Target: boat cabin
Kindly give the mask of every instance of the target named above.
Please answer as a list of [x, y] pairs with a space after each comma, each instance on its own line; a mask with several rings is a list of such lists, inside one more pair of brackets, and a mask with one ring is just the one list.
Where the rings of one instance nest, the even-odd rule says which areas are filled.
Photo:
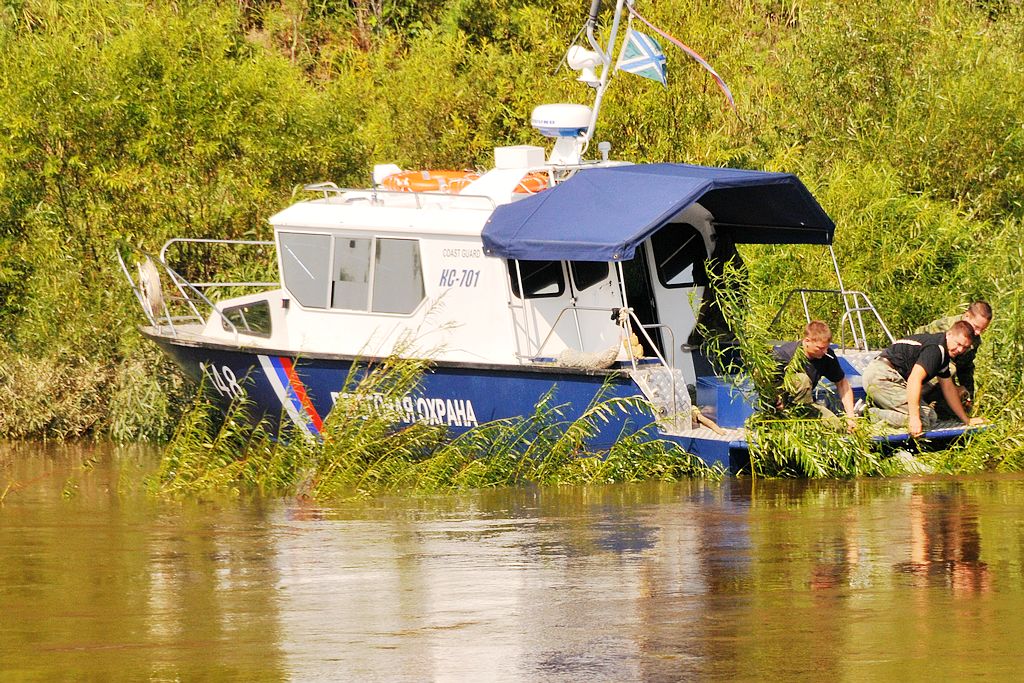
[[[680, 371], [688, 385], [707, 372], [695, 333], [698, 321], [709, 306], [707, 264], [737, 259], [735, 243], [830, 243], [834, 225], [794, 175], [670, 164], [634, 165], [597, 164], [561, 170], [562, 178], [552, 188], [533, 194], [515, 193], [516, 184], [537, 169], [500, 167], [468, 183], [458, 194], [342, 189], [327, 184], [308, 188], [319, 196], [290, 206], [272, 217], [281, 288], [220, 303], [203, 332], [206, 337], [306, 354], [381, 356], [396, 351], [451, 362], [520, 365], [557, 362], [567, 357], [601, 356], [607, 365], [649, 358]], [[633, 338], [623, 344], [623, 311], [628, 311]]]

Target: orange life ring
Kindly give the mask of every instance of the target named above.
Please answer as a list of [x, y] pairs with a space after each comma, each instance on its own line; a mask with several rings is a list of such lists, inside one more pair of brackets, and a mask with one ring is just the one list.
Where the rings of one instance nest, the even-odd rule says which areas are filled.
[[423, 171], [402, 171], [388, 175], [381, 182], [381, 187], [386, 190], [405, 192], [436, 192], [456, 194], [462, 191], [465, 187], [478, 178], [480, 174], [470, 171], [438, 170], [425, 170]]
[[545, 172], [533, 172], [523, 177], [513, 191], [515, 193], [524, 194], [534, 194], [540, 192], [549, 188], [549, 175]]

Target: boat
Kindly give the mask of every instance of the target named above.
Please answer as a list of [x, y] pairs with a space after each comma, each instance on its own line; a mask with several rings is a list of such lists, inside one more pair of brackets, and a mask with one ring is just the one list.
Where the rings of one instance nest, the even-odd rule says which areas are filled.
[[[286, 418], [310, 438], [317, 438], [354, 365], [395, 354], [430, 358], [430, 367], [417, 389], [393, 403], [402, 423], [421, 421], [445, 425], [455, 435], [494, 420], [529, 415], [549, 391], [571, 421], [598, 398], [642, 398], [639, 407], [605, 423], [591, 445], [598, 450], [639, 429], [651, 438], [670, 440], [708, 463], [739, 471], [749, 455], [743, 427], [757, 400], [739, 382], [718, 375], [700, 331], [716, 324], [714, 283], [705, 264], [734, 261], [742, 244], [820, 245], [830, 253], [840, 286], [834, 290], [795, 290], [809, 319], [808, 296], [833, 294], [843, 303], [837, 352], [858, 397], [863, 397], [859, 372], [877, 352], [867, 347], [866, 321], [886, 327], [865, 293], [844, 289], [832, 247], [836, 225], [800, 180], [792, 174], [672, 163], [635, 164], [609, 158], [610, 144], [601, 142], [595, 159], [587, 157], [610, 74], [624, 0], [618, 0], [606, 45], [595, 38], [599, 0], [593, 3], [587, 23], [588, 46], [573, 45], [566, 60], [594, 90], [593, 106], [570, 103], [543, 104], [533, 109], [531, 124], [552, 146], [524, 145], [495, 148], [493, 168], [485, 171], [408, 171], [392, 165], [376, 165], [372, 187], [351, 189], [324, 182], [305, 186], [306, 197], [270, 217], [272, 241], [174, 238], [156, 252], [119, 253], [120, 265], [147, 319], [139, 329], [196, 381], [205, 381], [225, 402], [245, 395], [263, 415]], [[274, 250], [279, 279], [266, 282], [192, 282], [171, 267], [172, 253], [198, 244], [214, 248]], [[244, 292], [213, 300], [210, 290]]]

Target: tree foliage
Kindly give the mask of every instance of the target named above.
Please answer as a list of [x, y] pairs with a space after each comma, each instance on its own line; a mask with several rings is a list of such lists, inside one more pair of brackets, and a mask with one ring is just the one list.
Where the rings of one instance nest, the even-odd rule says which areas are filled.
[[[415, 167], [487, 167], [494, 145], [543, 143], [527, 126], [530, 108], [545, 101], [589, 102], [589, 91], [557, 66], [588, 11], [579, 0], [260, 0], [127, 3], [110, 0], [8, 0], [0, 5], [0, 328], [0, 426], [6, 435], [165, 437], [184, 392], [167, 370], [141, 372], [161, 363], [132, 330], [139, 317], [111, 256], [118, 238], [155, 250], [170, 236], [267, 238], [266, 216], [290, 201], [292, 187], [307, 182], [366, 185], [373, 162]], [[980, 358], [984, 405], [1019, 406], [1011, 390], [1024, 382], [1022, 187], [1024, 183], [1024, 97], [1016, 78], [1024, 69], [1024, 19], [1020, 2], [728, 0], [716, 3], [679, 2], [636, 4], [640, 12], [708, 57], [736, 94], [737, 112], [731, 112], [705, 71], [669, 46], [669, 87], [620, 74], [606, 97], [597, 138], [613, 141], [613, 155], [631, 161], [675, 161], [792, 171], [800, 175], [838, 224], [836, 247], [848, 287], [868, 291], [898, 333], [980, 297], [992, 300], [997, 314]], [[752, 278], [767, 294], [750, 315], [764, 315], [795, 282], [829, 282], [830, 264], [816, 250], [758, 247], [745, 250]], [[212, 272], [243, 268], [226, 257], [203, 264]]]

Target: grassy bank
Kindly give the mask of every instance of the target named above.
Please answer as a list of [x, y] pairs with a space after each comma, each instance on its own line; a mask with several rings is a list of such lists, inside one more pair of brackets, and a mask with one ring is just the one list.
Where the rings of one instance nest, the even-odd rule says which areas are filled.
[[[324, 180], [363, 186], [373, 163], [393, 162], [409, 168], [486, 166], [494, 145], [543, 142], [526, 125], [535, 103], [590, 100], [586, 88], [555, 69], [588, 8], [578, 0], [407, 0], [367, 6], [297, 0], [136, 4], [100, 0], [25, 0], [0, 7], [0, 246], [0, 437], [100, 437], [123, 440], [168, 438], [190, 399], [190, 390], [132, 328], [140, 318], [112, 258], [116, 238], [156, 250], [171, 235], [267, 239], [266, 216], [289, 202], [295, 185]], [[737, 114], [730, 111], [706, 74], [669, 47], [669, 88], [620, 74], [606, 99], [597, 139], [611, 140], [614, 156], [633, 161], [674, 161], [792, 171], [805, 181], [837, 223], [836, 246], [847, 287], [869, 292], [897, 334], [979, 298], [991, 300], [997, 313], [979, 357], [979, 411], [1001, 422], [988, 443], [988, 461], [1005, 451], [1005, 463], [1019, 461], [1024, 377], [1024, 215], [1019, 192], [1024, 183], [1024, 93], [1016, 84], [1024, 66], [1024, 15], [1020, 3], [871, 0], [863, 3], [685, 0], [637, 4], [643, 14], [708, 57], [736, 94]], [[813, 248], [746, 247], [742, 250], [760, 298], [750, 301], [751, 320], [766, 320], [798, 277], [811, 286], [833, 286], [829, 263]], [[196, 277], [240, 274], [246, 266], [222, 256], [202, 259], [185, 272]]]

